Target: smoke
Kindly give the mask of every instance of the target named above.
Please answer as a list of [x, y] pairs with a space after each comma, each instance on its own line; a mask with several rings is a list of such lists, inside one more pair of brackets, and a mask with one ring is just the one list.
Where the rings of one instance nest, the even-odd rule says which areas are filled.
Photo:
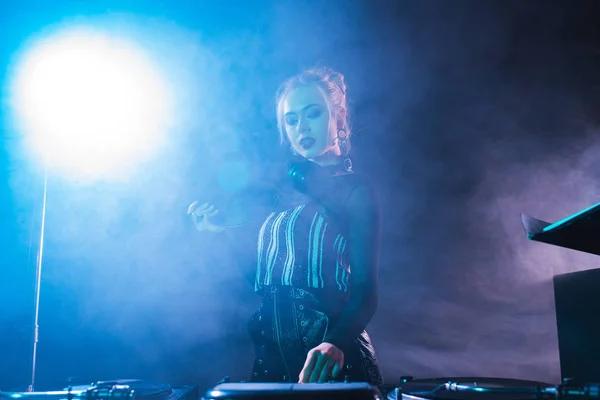
[[[88, 24], [137, 41], [157, 63], [176, 94], [177, 116], [168, 133], [168, 143], [153, 159], [115, 181], [87, 182], [49, 174], [40, 323], [41, 329], [37, 387], [62, 385], [68, 375], [85, 382], [131, 375], [177, 383], [185, 376], [208, 385], [226, 374], [245, 380], [251, 364], [252, 349], [246, 334], [246, 323], [258, 300], [240, 273], [230, 247], [222, 237], [198, 233], [185, 214], [191, 201], [209, 202], [224, 210], [240, 185], [255, 183], [273, 171], [270, 165], [277, 160], [277, 133], [274, 127], [273, 98], [277, 84], [303, 66], [338, 57], [331, 53], [331, 43], [321, 42], [306, 23], [291, 30], [289, 7], [281, 3], [258, 11], [257, 18], [270, 22], [265, 33], [234, 24], [226, 29], [221, 20], [213, 21], [200, 13], [190, 28], [167, 18], [143, 17], [117, 11], [106, 15], [62, 19], [59, 25]], [[30, 206], [20, 212], [21, 247], [31, 243], [35, 255], [43, 186], [39, 170], [27, 169], [26, 151], [17, 143], [11, 157], [16, 167], [10, 174], [10, 183], [16, 202]], [[33, 259], [19, 263], [27, 273], [26, 291], [11, 290], [12, 314], [26, 317], [18, 322], [18, 332], [27, 331], [27, 317], [33, 315]], [[329, 22], [314, 20], [335, 15], [300, 6], [298, 16], [323, 27]], [[231, 186], [231, 172], [247, 166], [247, 180]], [[29, 355], [25, 344], [13, 359], [26, 368]], [[25, 343], [29, 334], [17, 339], [16, 331], [6, 339]], [[24, 374], [9, 383], [13, 388], [25, 380]], [[290, 35], [295, 41], [280, 41], [282, 35]], [[82, 367], [81, 359], [98, 360]], [[222, 8], [222, 18], [235, 16]], [[186, 21], [185, 9], [176, 17]], [[219, 27], [216, 35], [206, 23]], [[253, 256], [246, 261], [251, 267]]]
[[[49, 174], [40, 314], [41, 337], [39, 359], [40, 385], [62, 382], [69, 374], [83, 380], [105, 379], [129, 371], [146, 371], [172, 382], [175, 378], [159, 368], [169, 354], [188, 353], [195, 347], [214, 358], [218, 351], [214, 342], [232, 332], [244, 331], [243, 323], [233, 328], [228, 321], [248, 318], [252, 302], [239, 293], [248, 289], [234, 263], [229, 246], [220, 239], [196, 232], [185, 212], [189, 204], [196, 199], [216, 203], [231, 194], [217, 185], [220, 170], [233, 153], [238, 153], [237, 161], [245, 161], [240, 146], [245, 139], [239, 117], [243, 113], [231, 105], [253, 105], [252, 96], [235, 89], [235, 78], [228, 74], [230, 64], [194, 32], [167, 21], [114, 14], [99, 18], [81, 18], [61, 22], [93, 25], [117, 35], [122, 34], [133, 38], [153, 57], [165, 74], [177, 96], [176, 122], [168, 132], [169, 143], [150, 161], [118, 179], [98, 182], [76, 181], [67, 176]], [[29, 206], [17, 211], [22, 221], [19, 231], [22, 246], [32, 246], [30, 250], [35, 256], [40, 226], [43, 187], [39, 169], [27, 168], [27, 150], [13, 144], [12, 161], [17, 167], [11, 170], [10, 184], [17, 202]], [[19, 263], [30, 280], [23, 290], [10, 290], [12, 306], [9, 315], [33, 316], [34, 256]], [[76, 360], [99, 353], [104, 346], [112, 347], [130, 361], [114, 364], [110, 355], [82, 369]], [[62, 359], [62, 368], [52, 368], [59, 353], [73, 354]], [[18, 332], [26, 331], [30, 321], [19, 321]], [[16, 356], [27, 365], [27, 351]], [[224, 372], [210, 370], [213, 381]], [[207, 364], [199, 364], [200, 373], [208, 373]], [[8, 278], [13, 281], [21, 271]], [[22, 342], [30, 335], [20, 335]]]
[[[234, 187], [254, 184], [273, 173], [278, 153], [273, 99], [278, 83], [302, 68], [324, 63], [343, 72], [348, 83], [353, 125], [354, 165], [374, 179], [385, 215], [378, 313], [369, 327], [388, 383], [405, 374], [418, 377], [484, 375], [558, 382], [559, 368], [551, 282], [553, 274], [593, 268], [597, 261], [593, 256], [527, 240], [520, 224], [520, 212], [553, 222], [597, 202], [597, 128], [587, 84], [591, 67], [574, 61], [574, 54], [584, 58], [586, 44], [565, 39], [569, 27], [583, 23], [577, 10], [568, 13], [555, 6], [513, 2], [509, 8], [491, 3], [367, 2], [282, 2], [229, 9], [180, 5], [155, 11], [160, 17], [142, 17], [126, 12], [79, 19], [133, 37], [154, 57], [178, 95], [177, 122], [170, 128], [168, 145], [126, 180], [86, 183], [50, 176], [42, 293], [40, 383], [54, 389], [76, 370], [81, 381], [137, 376], [166, 382], [211, 384], [224, 375], [246, 380], [253, 356], [245, 325], [258, 300], [241, 276], [229, 246], [222, 237], [196, 232], [184, 212], [192, 201], [209, 202], [224, 210], [238, 192]], [[29, 316], [32, 312], [33, 259], [25, 258], [31, 237], [35, 247], [42, 187], [39, 170], [32, 170], [15, 150], [9, 179], [14, 198], [19, 261], [7, 279], [20, 283], [9, 292], [12, 306], [5, 315], [12, 330], [6, 341], [15, 344], [14, 364], [27, 367]], [[247, 179], [227, 187], [232, 159], [247, 168]], [[17, 386], [27, 378], [13, 374], [8, 385]], [[251, 254], [253, 232], [244, 245]], [[82, 368], [80, 360], [96, 359]]]
[[[404, 19], [405, 24], [393, 29], [385, 23], [385, 36], [408, 37], [413, 50], [404, 61], [404, 71], [420, 71], [424, 77], [409, 88], [416, 101], [409, 106], [399, 103], [397, 115], [379, 113], [374, 128], [401, 131], [400, 152], [385, 154], [377, 173], [384, 193], [384, 212], [388, 215], [382, 261], [380, 307], [371, 327], [389, 381], [404, 374], [419, 377], [444, 376], [495, 376], [557, 382], [560, 378], [552, 279], [555, 274], [592, 268], [598, 263], [594, 256], [526, 240], [520, 220], [522, 212], [553, 222], [598, 202], [595, 178], [597, 151], [595, 117], [589, 111], [591, 65], [575, 62], [575, 54], [587, 45], [567, 35], [572, 24], [583, 24], [579, 14], [562, 12], [559, 8], [511, 3], [513, 14], [489, 4], [479, 7], [407, 7], [388, 14], [390, 20]], [[403, 53], [387, 48], [386, 53], [399, 64]], [[377, 77], [394, 76], [390, 68], [379, 67]], [[529, 17], [543, 14], [543, 22], [533, 24]]]

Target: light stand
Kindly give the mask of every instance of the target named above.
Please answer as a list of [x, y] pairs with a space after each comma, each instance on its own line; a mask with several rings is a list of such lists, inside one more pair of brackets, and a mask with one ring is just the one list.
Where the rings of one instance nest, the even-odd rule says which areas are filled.
[[47, 193], [48, 172], [46, 166], [44, 170], [44, 182], [43, 197], [42, 210], [40, 234], [40, 240], [37, 258], [36, 269], [35, 301], [34, 337], [33, 342], [32, 367], [31, 382], [28, 388], [28, 392], [33, 392], [34, 390], [36, 369], [37, 355], [37, 346], [39, 339], [39, 320], [40, 298], [41, 279], [43, 260], [44, 239]]

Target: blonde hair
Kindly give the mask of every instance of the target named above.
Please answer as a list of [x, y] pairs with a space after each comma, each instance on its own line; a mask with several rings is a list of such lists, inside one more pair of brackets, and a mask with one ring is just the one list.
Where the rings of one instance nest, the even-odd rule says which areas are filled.
[[278, 89], [276, 93], [276, 102], [277, 124], [279, 132], [281, 144], [289, 143], [285, 129], [285, 123], [283, 115], [283, 99], [289, 92], [298, 87], [314, 85], [322, 92], [329, 106], [330, 112], [336, 121], [341, 121], [341, 127], [346, 131], [347, 143], [347, 149], [350, 150], [350, 142], [351, 130], [349, 125], [347, 99], [346, 92], [347, 88], [342, 74], [326, 67], [308, 69], [286, 80]]

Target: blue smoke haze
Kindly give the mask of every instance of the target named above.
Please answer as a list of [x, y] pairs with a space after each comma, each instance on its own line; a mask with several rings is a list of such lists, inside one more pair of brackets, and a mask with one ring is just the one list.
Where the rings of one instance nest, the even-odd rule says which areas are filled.
[[[303, 68], [322, 63], [344, 72], [349, 89], [355, 167], [371, 175], [380, 193], [385, 219], [381, 265], [379, 310], [370, 327], [388, 383], [400, 377], [493, 376], [559, 382], [560, 376], [552, 283], [553, 274], [596, 268], [599, 261], [593, 256], [526, 240], [520, 224], [520, 212], [553, 222], [597, 202], [598, 141], [597, 52], [599, 44], [592, 2], [579, 2], [577, 8], [540, 2], [336, 1], [113, 2], [29, 1], [0, 5], [2, 78], [5, 89], [15, 68], [15, 56], [29, 38], [51, 24], [77, 22], [96, 24], [133, 37], [155, 58], [178, 93], [178, 118], [167, 147], [125, 181], [81, 183], [50, 175], [41, 303], [37, 389], [55, 389], [64, 386], [71, 375], [77, 383], [135, 377], [171, 383], [210, 385], [226, 374], [239, 381], [249, 376], [253, 354], [245, 323], [259, 302], [240, 275], [221, 239], [196, 232], [184, 215], [188, 205], [197, 198], [225, 209], [240, 188], [270, 176], [278, 160], [273, 93], [282, 80]], [[10, 100], [6, 89], [2, 96], [2, 132], [0, 217], [0, 390], [24, 390], [29, 385], [33, 323], [35, 269], [43, 184], [41, 168], [30, 160], [10, 117]]]

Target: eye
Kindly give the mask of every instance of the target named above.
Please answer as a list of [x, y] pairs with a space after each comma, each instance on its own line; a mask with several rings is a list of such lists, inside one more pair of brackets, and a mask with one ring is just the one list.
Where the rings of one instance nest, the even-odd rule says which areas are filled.
[[307, 111], [307, 116], [312, 119], [316, 118], [320, 117], [322, 113], [321, 109], [317, 108], [318, 107], [314, 107]]
[[286, 115], [285, 117], [285, 121], [287, 125], [292, 126], [296, 125], [298, 121], [297, 117], [293, 115]]

